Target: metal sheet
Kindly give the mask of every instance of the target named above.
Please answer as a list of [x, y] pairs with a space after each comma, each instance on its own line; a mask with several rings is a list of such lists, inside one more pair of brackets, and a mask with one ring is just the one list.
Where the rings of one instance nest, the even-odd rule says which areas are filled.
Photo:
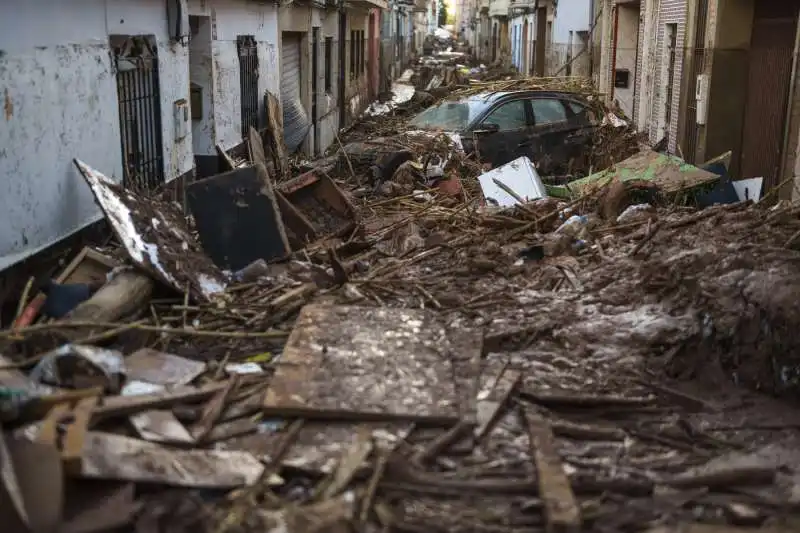
[[284, 135], [286, 145], [289, 152], [295, 152], [300, 146], [308, 133], [311, 126], [309, 115], [302, 102], [301, 93], [301, 39], [299, 34], [284, 31], [282, 38], [281, 61], [281, 100], [283, 111]]

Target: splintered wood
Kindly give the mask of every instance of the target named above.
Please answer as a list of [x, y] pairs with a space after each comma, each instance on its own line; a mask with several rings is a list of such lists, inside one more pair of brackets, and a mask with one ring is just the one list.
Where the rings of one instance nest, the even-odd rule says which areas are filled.
[[283, 358], [270, 386], [265, 402], [265, 413], [274, 415], [361, 420], [402, 420], [446, 423], [459, 421], [466, 411], [474, 412], [474, 384], [471, 399], [472, 408], [465, 409], [460, 401], [467, 396], [459, 387], [459, 368], [476, 363], [481, 353], [482, 337], [480, 331], [462, 330], [457, 331], [459, 353], [454, 355], [451, 335], [455, 335], [442, 320], [424, 311], [346, 306], [314, 306], [303, 308], [285, 349]]

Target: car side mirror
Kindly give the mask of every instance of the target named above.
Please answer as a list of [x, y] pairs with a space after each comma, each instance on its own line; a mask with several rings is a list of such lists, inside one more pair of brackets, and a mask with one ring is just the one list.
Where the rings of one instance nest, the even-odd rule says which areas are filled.
[[494, 123], [484, 123], [474, 132], [477, 134], [485, 134], [494, 133], [499, 131], [499, 125]]

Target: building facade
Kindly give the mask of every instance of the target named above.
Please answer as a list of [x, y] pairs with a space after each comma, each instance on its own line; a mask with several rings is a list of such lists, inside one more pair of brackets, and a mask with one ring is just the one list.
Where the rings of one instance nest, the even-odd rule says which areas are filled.
[[651, 0], [629, 1], [615, 0], [596, 4], [599, 28], [593, 61], [600, 63], [595, 75], [600, 89], [626, 113], [653, 143], [666, 139], [669, 151], [695, 164], [730, 151], [732, 176], [737, 179], [760, 177], [764, 179], [764, 192], [779, 186], [788, 198], [798, 189], [793, 185], [800, 172], [800, 87], [797, 82], [799, 0]]
[[44, 0], [0, 8], [0, 63], [0, 84], [3, 88], [4, 118], [0, 133], [0, 172], [5, 188], [0, 200], [6, 223], [0, 227], [0, 272], [71, 235], [102, 217], [88, 188], [73, 166], [73, 158], [81, 159], [126, 186], [147, 191], [174, 189], [178, 199], [184, 181], [217, 172], [217, 148], [228, 151], [242, 146], [250, 127], [261, 128], [266, 124], [265, 93], [271, 93], [281, 102], [287, 147], [311, 155], [320, 153], [335, 141], [337, 131], [365, 109], [379, 89], [380, 19], [386, 4], [381, 0], [357, 0], [346, 3], [296, 2], [289, 4], [244, 0], [82, 0]]

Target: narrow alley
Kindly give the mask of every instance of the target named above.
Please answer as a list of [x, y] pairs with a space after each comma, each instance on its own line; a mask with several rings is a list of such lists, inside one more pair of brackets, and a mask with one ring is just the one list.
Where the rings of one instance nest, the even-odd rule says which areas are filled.
[[43, 0], [0, 8], [0, 123], [0, 208], [0, 517], [8, 531], [24, 533], [435, 533], [790, 533], [800, 529], [800, 337], [800, 212], [796, 194], [800, 172], [800, 0], [347, 0], [268, 2], [261, 0]]

